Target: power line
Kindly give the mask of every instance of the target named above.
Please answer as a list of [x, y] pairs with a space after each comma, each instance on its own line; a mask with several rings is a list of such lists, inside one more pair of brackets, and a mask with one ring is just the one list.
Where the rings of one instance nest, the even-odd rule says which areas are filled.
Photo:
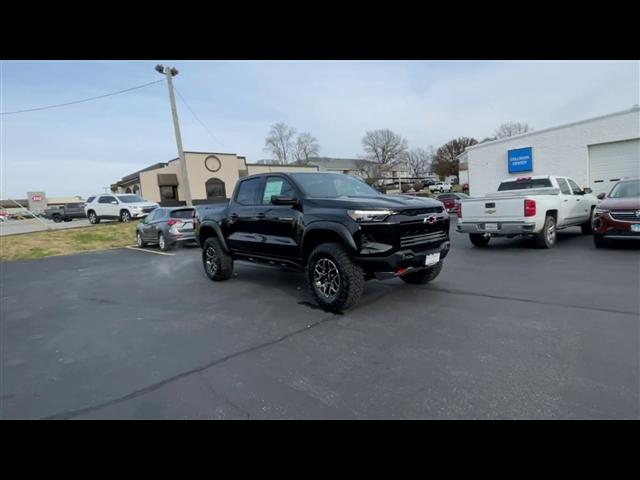
[[19, 110], [7, 112], [0, 112], [0, 115], [6, 115], [30, 112], [43, 110], [61, 107], [76, 104], [107, 97], [116, 95], [134, 90], [139, 89], [158, 83], [163, 82], [162, 80], [155, 81], [122, 90], [102, 95], [65, 103], [41, 107], [29, 109]]
[[200, 119], [194, 111], [187, 102], [178, 89], [174, 85], [174, 89], [178, 94], [180, 98], [190, 111], [194, 117], [201, 125], [213, 140], [219, 145], [224, 148], [226, 148]]

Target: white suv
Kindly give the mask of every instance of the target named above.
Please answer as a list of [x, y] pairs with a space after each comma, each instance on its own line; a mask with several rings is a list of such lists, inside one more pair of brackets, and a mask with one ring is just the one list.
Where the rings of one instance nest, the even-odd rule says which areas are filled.
[[84, 207], [86, 215], [92, 224], [97, 224], [102, 219], [118, 219], [123, 222], [127, 222], [135, 218], [142, 218], [149, 214], [151, 211], [159, 206], [157, 203], [146, 201], [137, 194], [103, 194], [89, 197]]

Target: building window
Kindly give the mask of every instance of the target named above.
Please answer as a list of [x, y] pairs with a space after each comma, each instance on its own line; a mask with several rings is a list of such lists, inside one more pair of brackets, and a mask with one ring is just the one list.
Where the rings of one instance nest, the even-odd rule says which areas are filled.
[[219, 179], [215, 178], [210, 178], [205, 184], [206, 187], [207, 199], [213, 199], [211, 198], [221, 197], [226, 198], [226, 193], [225, 186], [224, 182]]
[[125, 193], [130, 194], [132, 193], [131, 188], [129, 187], [127, 187], [125, 191]]
[[174, 201], [178, 199], [177, 191], [177, 187], [175, 186], [161, 186], [159, 187], [160, 191], [161, 201]]
[[134, 185], [132, 191], [134, 194], [138, 194], [140, 190], [138, 185]]

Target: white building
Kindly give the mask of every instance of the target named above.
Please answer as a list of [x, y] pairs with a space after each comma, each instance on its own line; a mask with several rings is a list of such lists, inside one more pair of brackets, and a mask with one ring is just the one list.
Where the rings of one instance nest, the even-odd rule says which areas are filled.
[[640, 107], [636, 106], [630, 109], [606, 115], [472, 146], [459, 156], [460, 166], [460, 183], [469, 183], [470, 196], [480, 196], [495, 192], [501, 180], [506, 178], [534, 175], [558, 175], [573, 178], [581, 187], [590, 187], [594, 194], [608, 192], [619, 179], [640, 176]]

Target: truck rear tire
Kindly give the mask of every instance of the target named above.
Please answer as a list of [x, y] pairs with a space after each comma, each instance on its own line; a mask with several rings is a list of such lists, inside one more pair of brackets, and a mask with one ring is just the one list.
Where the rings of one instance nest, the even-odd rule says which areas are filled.
[[441, 261], [437, 264], [430, 268], [406, 274], [400, 277], [405, 283], [412, 284], [424, 284], [428, 283], [436, 278], [440, 273], [442, 269], [443, 261]]
[[490, 237], [483, 234], [479, 234], [469, 233], [469, 238], [472, 244], [477, 247], [483, 247], [487, 246], [490, 240]]
[[307, 265], [307, 281], [316, 300], [323, 309], [335, 312], [346, 310], [355, 305], [361, 296], [364, 288], [364, 273], [361, 267], [354, 262], [344, 247], [338, 243], [326, 243], [318, 246], [310, 254]]
[[233, 260], [229, 254], [225, 252], [217, 238], [210, 237], [204, 242], [202, 252], [202, 259], [205, 272], [209, 279], [213, 281], [221, 281], [228, 280], [233, 274]]
[[542, 230], [541, 232], [535, 235], [535, 239], [536, 243], [539, 248], [551, 248], [555, 245], [557, 237], [556, 221], [553, 216], [547, 216]]

